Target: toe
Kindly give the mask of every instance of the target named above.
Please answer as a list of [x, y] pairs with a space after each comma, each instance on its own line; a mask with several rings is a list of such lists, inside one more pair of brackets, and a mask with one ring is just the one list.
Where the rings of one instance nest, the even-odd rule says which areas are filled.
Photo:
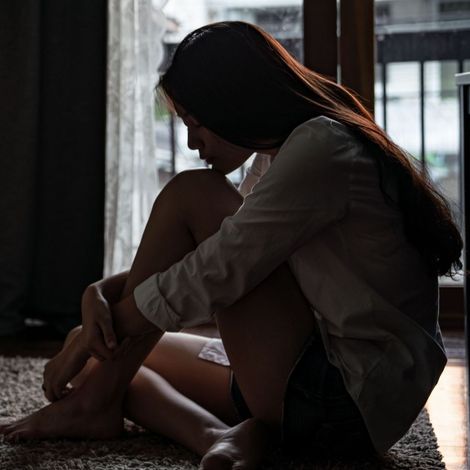
[[21, 423], [21, 421], [15, 421], [13, 422], [8, 423], [10, 424], [6, 424], [1, 428], [0, 433], [6, 436], [9, 435], [16, 430]]
[[0, 430], [0, 434], [5, 435], [3, 436], [8, 436], [14, 429], [12, 425], [6, 425]]
[[199, 470], [232, 470], [232, 460], [225, 456], [218, 454], [206, 454], [202, 460], [200, 465]]
[[11, 425], [11, 418], [3, 418], [1, 419], [0, 420], [0, 434], [3, 434], [6, 429]]
[[19, 433], [15, 431], [5, 435], [5, 440], [10, 443], [15, 443], [19, 441]]

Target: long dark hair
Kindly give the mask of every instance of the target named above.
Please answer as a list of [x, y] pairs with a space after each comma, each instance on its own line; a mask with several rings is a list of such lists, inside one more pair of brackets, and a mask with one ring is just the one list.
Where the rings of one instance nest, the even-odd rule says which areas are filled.
[[[404, 216], [404, 227], [407, 238], [423, 256], [433, 274], [452, 275], [462, 268], [460, 257], [463, 243], [447, 202], [423, 172], [412, 163], [412, 159], [390, 139], [351, 91], [320, 74], [313, 72], [294, 59], [275, 39], [257, 26], [242, 22], [219, 22], [197, 29], [184, 38], [175, 51], [170, 66], [158, 83], [167, 97], [180, 105], [200, 123], [227, 141], [248, 148], [261, 150], [280, 146], [296, 126], [312, 118], [323, 115], [342, 123], [354, 132], [368, 146], [377, 159], [384, 193], [389, 203], [398, 205]], [[387, 177], [396, 179], [398, 187], [398, 200], [393, 201], [384, 188]]]

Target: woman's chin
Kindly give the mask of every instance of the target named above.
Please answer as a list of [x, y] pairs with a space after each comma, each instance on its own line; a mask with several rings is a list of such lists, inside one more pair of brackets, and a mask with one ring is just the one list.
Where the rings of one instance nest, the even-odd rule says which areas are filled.
[[211, 168], [216, 171], [223, 174], [223, 175], [227, 175], [233, 171], [235, 170], [230, 169], [226, 169], [217, 167], [216, 165], [212, 165]]

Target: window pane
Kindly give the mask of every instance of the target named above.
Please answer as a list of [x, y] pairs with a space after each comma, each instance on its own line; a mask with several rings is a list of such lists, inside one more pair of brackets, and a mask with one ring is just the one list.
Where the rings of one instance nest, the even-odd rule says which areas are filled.
[[[461, 224], [459, 149], [459, 122], [457, 88], [455, 84], [455, 76], [461, 63], [463, 71], [470, 71], [470, 0], [375, 0], [375, 24], [377, 57], [376, 78], [376, 119], [387, 131], [395, 141], [419, 159], [423, 153], [425, 165], [434, 182], [438, 185], [453, 207], [457, 222]], [[381, 73], [384, 69], [387, 73], [385, 92], [383, 91]]]
[[420, 158], [421, 151], [420, 128], [420, 104], [419, 97], [420, 93], [419, 74], [419, 64], [415, 62], [403, 62], [401, 63], [391, 63], [387, 65], [386, 73], [387, 73], [386, 85], [387, 91], [387, 131], [393, 140], [416, 158]]
[[439, 23], [459, 22], [470, 19], [470, 2], [467, 0], [375, 0], [375, 6], [376, 26], [407, 25], [408, 29], [413, 25], [420, 25], [420, 28]]
[[168, 19], [168, 31], [165, 37], [165, 42], [177, 44], [190, 32], [197, 28], [206, 24], [218, 21], [245, 21], [258, 25], [278, 39], [292, 54], [302, 61], [302, 39], [303, 35], [302, 0], [169, 0], [164, 7], [163, 10]]
[[455, 84], [455, 75], [458, 69], [457, 61], [443, 61], [441, 62], [427, 62], [424, 69], [425, 91], [425, 143], [427, 168], [432, 178], [455, 207], [459, 205], [459, 117], [457, 91]]
[[384, 125], [384, 114], [383, 91], [383, 80], [382, 78], [383, 68], [382, 64], [375, 64], [375, 92], [374, 90], [375, 98], [375, 107], [374, 112], [376, 121], [383, 129]]

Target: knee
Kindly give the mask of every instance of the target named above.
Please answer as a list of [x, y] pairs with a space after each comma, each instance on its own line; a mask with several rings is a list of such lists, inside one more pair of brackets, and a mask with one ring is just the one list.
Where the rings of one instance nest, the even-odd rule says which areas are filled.
[[184, 171], [176, 175], [169, 183], [171, 190], [175, 191], [180, 195], [188, 195], [191, 200], [194, 200], [196, 194], [198, 198], [211, 198], [215, 195], [222, 197], [229, 195], [241, 198], [237, 190], [228, 178], [220, 172], [210, 169], [195, 169]]
[[174, 176], [165, 186], [159, 194], [154, 204], [154, 207], [163, 204], [170, 204], [173, 208], [176, 204], [180, 209], [195, 202], [200, 204], [207, 200], [214, 200], [214, 194], [218, 197], [223, 197], [228, 194], [236, 198], [241, 198], [241, 196], [233, 185], [223, 174], [211, 169], [193, 169], [181, 172]]
[[194, 218], [199, 219], [204, 217], [211, 213], [216, 216], [224, 216], [231, 215], [238, 210], [243, 201], [243, 198], [231, 181], [220, 172], [210, 169], [195, 169], [184, 171], [178, 174], [167, 184], [158, 197], [156, 203], [160, 200], [165, 200], [167, 204], [174, 209], [178, 209], [180, 213], [187, 215], [186, 220]]
[[69, 332], [66, 337], [64, 342], [64, 346], [67, 346], [82, 330], [82, 325], [77, 325], [79, 326], [75, 327], [71, 330]]
[[220, 180], [221, 181], [226, 179], [224, 175], [221, 173], [212, 169], [206, 168], [198, 168], [194, 169], [190, 169], [182, 171], [178, 173], [172, 178], [168, 184], [182, 184], [186, 186], [189, 185], [197, 184], [202, 182], [210, 184], [213, 180], [214, 181]]

